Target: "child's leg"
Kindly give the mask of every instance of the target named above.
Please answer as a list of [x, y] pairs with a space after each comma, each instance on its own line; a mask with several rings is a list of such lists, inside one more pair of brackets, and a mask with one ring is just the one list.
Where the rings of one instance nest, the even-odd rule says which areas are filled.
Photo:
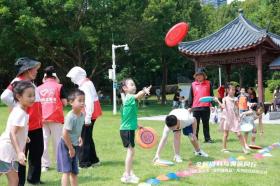
[[195, 117], [197, 125], [196, 123], [196, 132], [193, 132], [196, 136], [198, 140], [199, 127], [200, 121], [201, 116], [199, 111], [193, 111], [193, 117]]
[[226, 131], [225, 129], [223, 136], [223, 149], [227, 149], [227, 142], [229, 131]]
[[248, 143], [248, 134], [250, 133], [246, 132], [244, 134], [244, 140], [246, 146]]
[[196, 130], [196, 120], [195, 118], [191, 126], [186, 126], [188, 127], [183, 128], [183, 134], [188, 137], [195, 150], [195, 155], [204, 156], [204, 157], [208, 157], [208, 154], [204, 152], [204, 151], [200, 149], [199, 143], [195, 134]]
[[19, 179], [18, 178], [18, 173], [16, 171], [12, 170], [13, 171], [10, 171], [6, 174], [8, 179], [8, 185], [11, 186], [18, 186]]
[[128, 177], [132, 171], [133, 166], [132, 162], [133, 164], [133, 160], [135, 151], [133, 147], [129, 146], [127, 149], [127, 153], [125, 163], [125, 173]]
[[78, 186], [78, 178], [76, 174], [70, 173], [70, 185], [73, 186]]
[[251, 144], [254, 145], [255, 145], [256, 136], [257, 132], [256, 128], [255, 127], [252, 131]]
[[194, 118], [194, 122], [192, 124], [192, 133], [189, 135], [188, 136], [190, 140], [190, 141], [192, 144], [196, 152], [200, 150], [200, 149], [197, 138], [196, 138], [197, 122], [196, 118]]
[[243, 148], [245, 148], [245, 144], [243, 134], [242, 136], [241, 132], [236, 132], [236, 134], [239, 139], [240, 143]]
[[200, 149], [200, 147], [197, 139], [195, 135], [193, 134], [191, 134], [187, 137], [189, 137], [190, 141], [192, 144], [196, 152], [198, 152]]
[[63, 173], [62, 175], [61, 182], [61, 186], [68, 186], [68, 181], [70, 173]]
[[174, 134], [174, 140], [173, 147], [175, 154], [176, 155], [180, 155], [180, 150], [181, 136], [181, 130], [177, 131], [175, 131]]
[[51, 124], [47, 123], [43, 125], [43, 135], [44, 145], [44, 149], [42, 157], [42, 163], [41, 161], [42, 167], [47, 168], [49, 168], [51, 163], [51, 161], [49, 155], [49, 151], [48, 147], [49, 141], [51, 134], [50, 125]]

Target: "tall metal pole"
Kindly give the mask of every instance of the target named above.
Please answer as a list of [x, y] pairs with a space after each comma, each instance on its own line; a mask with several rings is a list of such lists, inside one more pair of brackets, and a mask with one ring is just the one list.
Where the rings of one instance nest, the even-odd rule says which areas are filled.
[[115, 56], [115, 46], [116, 45], [112, 44], [112, 66], [113, 72], [112, 76], [114, 77], [112, 77], [113, 83], [113, 115], [116, 115], [117, 113], [117, 107], [116, 92], [116, 71]]
[[127, 44], [123, 45], [116, 45], [112, 44], [112, 71], [113, 75], [112, 73], [113, 87], [113, 115], [116, 115], [117, 113], [117, 104], [116, 91], [117, 87], [116, 72], [115, 55], [115, 49], [123, 47], [126, 52], [130, 49], [129, 48]]

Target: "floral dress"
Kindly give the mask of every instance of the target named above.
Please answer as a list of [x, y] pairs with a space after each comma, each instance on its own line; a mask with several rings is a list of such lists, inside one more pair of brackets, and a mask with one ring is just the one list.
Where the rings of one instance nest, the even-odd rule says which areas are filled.
[[240, 132], [240, 121], [239, 117], [238, 104], [237, 105], [238, 99], [235, 97], [231, 97], [227, 96], [223, 98], [223, 100], [224, 108], [221, 115], [220, 126], [221, 131], [225, 131]]

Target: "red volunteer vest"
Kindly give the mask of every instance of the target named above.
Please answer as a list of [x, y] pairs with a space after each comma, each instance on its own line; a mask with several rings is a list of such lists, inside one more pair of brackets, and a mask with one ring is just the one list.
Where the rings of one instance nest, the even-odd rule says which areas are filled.
[[52, 122], [64, 124], [63, 104], [60, 98], [60, 94], [62, 85], [57, 83], [55, 79], [48, 78], [45, 82], [45, 83], [39, 86], [38, 89], [42, 106], [42, 118], [43, 122]]
[[94, 120], [98, 118], [98, 117], [102, 115], [102, 111], [101, 106], [99, 100], [95, 101], [94, 102], [94, 111], [92, 115], [92, 120]]
[[[27, 109], [27, 113], [29, 114], [29, 131], [35, 130], [41, 128], [42, 128], [42, 107], [40, 101], [39, 92], [38, 94], [38, 89], [34, 84], [35, 90], [35, 101], [33, 105]], [[18, 77], [16, 77], [8, 87], [8, 89], [12, 91], [12, 86], [11, 84], [16, 81], [20, 81], [24, 80], [24, 78], [20, 76]]]
[[[98, 117], [102, 115], [102, 110], [99, 100], [95, 100], [93, 103], [94, 113], [93, 111], [92, 115], [91, 119], [93, 120], [96, 120]], [[87, 78], [81, 83], [82, 86], [85, 82], [89, 81], [91, 81]]]
[[204, 80], [204, 81], [200, 83], [201, 82], [196, 81], [192, 83], [193, 99], [193, 101], [192, 108], [199, 107], [210, 107], [210, 103], [205, 103], [199, 102], [199, 99], [203, 97], [210, 96], [210, 81], [206, 80]]

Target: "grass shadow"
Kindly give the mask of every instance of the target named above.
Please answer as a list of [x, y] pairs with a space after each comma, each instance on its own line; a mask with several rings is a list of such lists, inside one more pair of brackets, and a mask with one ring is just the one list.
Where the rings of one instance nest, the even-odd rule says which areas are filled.
[[214, 161], [215, 159], [216, 158], [209, 156], [211, 157], [201, 157], [195, 156], [197, 157], [193, 157], [189, 159], [192, 163], [201, 162], [210, 161]]
[[101, 167], [102, 166], [111, 166], [109, 167], [114, 166], [124, 166], [124, 161], [114, 161], [108, 160], [110, 161], [102, 161]]
[[107, 181], [112, 180], [112, 177], [108, 177], [104, 176], [100, 177], [90, 176], [79, 176], [79, 184], [83, 184], [84, 183], [86, 185], [92, 185], [93, 182], [102, 181], [106, 182]]
[[[228, 139], [227, 142], [234, 142], [239, 141], [239, 140], [232, 138], [230, 139]], [[222, 143], [222, 139], [216, 139], [215, 138], [214, 143]]]

